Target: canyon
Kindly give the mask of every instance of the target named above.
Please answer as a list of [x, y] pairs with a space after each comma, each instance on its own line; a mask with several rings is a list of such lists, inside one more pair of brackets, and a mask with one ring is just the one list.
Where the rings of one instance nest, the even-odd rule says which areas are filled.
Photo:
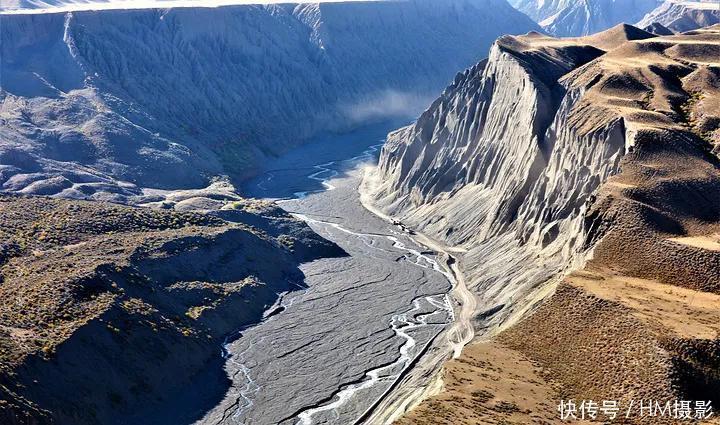
[[[222, 424], [407, 423], [526, 423], [537, 418], [554, 423], [557, 399], [703, 399], [718, 393], [720, 166], [720, 27], [708, 27], [714, 12], [703, 5], [633, 1], [621, 9], [597, 0], [584, 10], [575, 2], [514, 3], [540, 26], [502, 0], [401, 1], [234, 5], [158, 1], [151, 4], [13, 1], [0, 10], [0, 297], [0, 422], [11, 424], [180, 423]], [[644, 18], [649, 31], [619, 22]]]
[[[382, 131], [361, 142], [376, 145], [395, 124], [384, 120], [412, 117], [461, 69], [479, 59], [492, 41], [503, 33], [523, 33], [538, 26], [501, 0], [493, 0], [493, 9], [473, 0], [445, 2], [411, 1], [123, 9], [115, 5], [98, 12], [89, 4], [57, 4], [73, 10], [44, 10], [52, 4], [11, 5], [0, 13], [0, 182], [3, 194], [2, 277], [3, 281], [1, 415], [3, 423], [229, 423], [349, 418], [362, 416], [415, 364], [419, 353], [439, 349], [429, 369], [436, 370], [451, 348], [431, 345], [452, 321], [453, 312], [446, 296], [452, 283], [439, 258], [391, 225], [364, 212], [358, 201], [336, 202], [349, 223], [317, 222], [306, 210], [291, 217], [272, 203], [240, 196], [238, 185], [278, 160], [278, 155], [317, 137], [329, 137], [326, 146], [337, 147], [343, 133], [380, 122]], [[348, 333], [340, 309], [367, 326]], [[327, 327], [336, 331], [322, 344], [317, 332]], [[358, 392], [348, 403], [335, 403], [332, 398]], [[298, 192], [310, 192], [315, 180], [306, 178]], [[284, 381], [263, 364], [284, 370]], [[291, 399], [280, 409], [272, 399]], [[354, 194], [352, 181], [343, 194]]]
[[407, 2], [370, 2], [246, 5], [211, 8], [193, 8], [81, 11], [62, 13], [0, 13], [2, 46], [2, 96], [0, 108], [0, 187], [7, 192], [140, 204], [154, 201], [143, 189], [196, 189], [208, 186], [216, 176], [226, 176], [235, 182], [254, 175], [259, 164], [322, 132], [340, 132], [389, 117], [413, 117], [427, 104], [458, 71], [480, 59], [493, 40], [504, 33], [523, 33], [537, 26], [502, 0], [491, 0], [492, 8], [476, 0], [456, 0], [441, 3], [425, 0]]

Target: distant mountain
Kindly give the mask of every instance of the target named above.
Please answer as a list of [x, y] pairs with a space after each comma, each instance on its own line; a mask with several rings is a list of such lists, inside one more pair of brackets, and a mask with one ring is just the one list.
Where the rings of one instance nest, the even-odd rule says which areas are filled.
[[[252, 5], [286, 3], [284, 0], [3, 0], [0, 4], [0, 11], [5, 11], [41, 13], [61, 11], [102, 10], [135, 9], [166, 8], [175, 7], [213, 7], [248, 4]], [[337, 0], [316, 0], [311, 3], [336, 2]], [[341, 2], [364, 1], [368, 0], [340, 0]], [[373, 0], [377, 1], [388, 1], [386, 0]]]
[[510, 3], [519, 10], [524, 13], [537, 22], [540, 22], [555, 15], [561, 11], [573, 5], [577, 1], [573, 0], [510, 0]]
[[602, 31], [621, 23], [635, 23], [641, 19], [660, 4], [660, 0], [522, 0], [514, 0], [510, 2], [519, 10], [531, 17], [550, 33], [557, 36], [576, 36], [587, 35]]
[[230, 6], [226, 7], [90, 11], [59, 13], [1, 15], [0, 108], [0, 191], [140, 203], [148, 202], [144, 188], [175, 189], [204, 187], [219, 174], [238, 179], [248, 176], [262, 161], [321, 132], [349, 130], [363, 123], [395, 117], [415, 116], [459, 70], [480, 59], [495, 38], [506, 33], [524, 33], [539, 27], [503, 0], [414, 0], [406, 2], [361, 2]]
[[714, 25], [720, 23], [720, 6], [715, 2], [710, 1], [698, 2], [680, 1], [668, 0], [644, 17], [637, 25], [643, 27], [655, 24], [660, 24], [672, 31], [677, 32], [684, 32]]

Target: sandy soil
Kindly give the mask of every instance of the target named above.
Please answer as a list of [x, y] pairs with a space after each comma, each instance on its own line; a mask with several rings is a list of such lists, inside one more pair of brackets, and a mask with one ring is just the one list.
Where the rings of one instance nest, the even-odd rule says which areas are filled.
[[606, 270], [600, 272], [586, 270], [572, 274], [565, 280], [600, 298], [617, 302], [630, 309], [633, 315], [646, 323], [658, 323], [681, 338], [714, 339], [720, 337], [720, 295], [688, 289], [655, 281], [625, 276]]
[[[717, 341], [720, 328], [720, 296], [648, 280], [624, 276], [613, 271], [589, 269], [569, 275], [557, 292], [533, 316], [490, 341], [468, 345], [460, 358], [447, 362], [443, 373], [444, 389], [395, 423], [403, 425], [418, 424], [541, 424], [560, 423], [557, 402], [568, 399], [618, 400], [622, 403], [632, 399], [684, 399], [672, 382], [673, 368], [687, 356], [675, 341]], [[621, 423], [676, 423], [671, 420], [642, 421], [632, 418]], [[699, 396], [713, 397], [711, 393], [701, 392]], [[716, 418], [701, 423], [718, 423]]]

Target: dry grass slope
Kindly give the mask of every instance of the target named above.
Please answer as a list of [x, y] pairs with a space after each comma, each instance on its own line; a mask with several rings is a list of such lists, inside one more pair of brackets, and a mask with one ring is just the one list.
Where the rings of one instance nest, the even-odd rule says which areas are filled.
[[159, 409], [181, 389], [198, 385], [206, 398], [188, 402], [187, 411], [166, 418], [170, 422], [191, 422], [205, 405], [224, 393], [219, 346], [225, 336], [261, 318], [264, 310], [293, 282], [303, 282], [298, 263], [323, 255], [340, 255], [339, 249], [315, 235], [308, 227], [265, 202], [238, 201], [214, 215], [130, 207], [98, 202], [73, 201], [35, 197], [0, 196], [0, 424], [66, 423], [70, 424], [132, 422], [129, 418], [148, 409]]

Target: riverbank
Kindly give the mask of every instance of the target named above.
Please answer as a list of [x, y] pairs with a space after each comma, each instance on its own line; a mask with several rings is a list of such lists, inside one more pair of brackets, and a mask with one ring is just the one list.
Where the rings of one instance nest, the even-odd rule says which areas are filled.
[[[465, 277], [461, 269], [460, 263], [464, 249], [446, 246], [414, 230], [409, 230], [417, 242], [443, 255], [443, 267], [452, 279], [453, 287], [450, 293], [453, 304], [455, 321], [435, 343], [435, 347], [419, 359], [418, 364], [404, 377], [403, 382], [386, 395], [375, 407], [372, 413], [367, 415], [367, 423], [392, 423], [426, 399], [440, 392], [444, 386], [440, 373], [445, 362], [451, 358], [455, 359], [459, 358], [464, 347], [474, 339], [474, 330], [472, 321], [477, 305], [475, 296], [467, 288]], [[389, 216], [373, 204], [370, 196], [374, 182], [373, 167], [366, 167], [363, 171], [363, 178], [358, 188], [361, 202], [364, 208], [386, 221], [405, 229], [403, 224]]]
[[446, 295], [452, 288], [447, 272], [441, 267], [441, 255], [414, 241], [410, 234], [368, 212], [359, 201], [358, 188], [364, 167], [374, 162], [377, 150], [384, 137], [398, 123], [390, 123], [385, 127], [374, 127], [350, 134], [329, 137], [289, 153], [272, 164], [264, 174], [243, 189], [256, 197], [278, 200], [283, 209], [307, 222], [314, 231], [337, 244], [347, 253], [348, 257], [317, 260], [300, 266], [304, 276], [302, 289], [283, 296], [283, 309], [266, 321], [243, 331], [237, 339], [226, 345], [228, 355], [225, 370], [232, 382], [222, 401], [207, 413], [200, 423], [286, 424], [307, 423], [351, 423], [361, 417], [417, 364], [418, 355], [436, 350], [433, 341], [444, 338], [444, 330], [453, 322], [453, 310]]

